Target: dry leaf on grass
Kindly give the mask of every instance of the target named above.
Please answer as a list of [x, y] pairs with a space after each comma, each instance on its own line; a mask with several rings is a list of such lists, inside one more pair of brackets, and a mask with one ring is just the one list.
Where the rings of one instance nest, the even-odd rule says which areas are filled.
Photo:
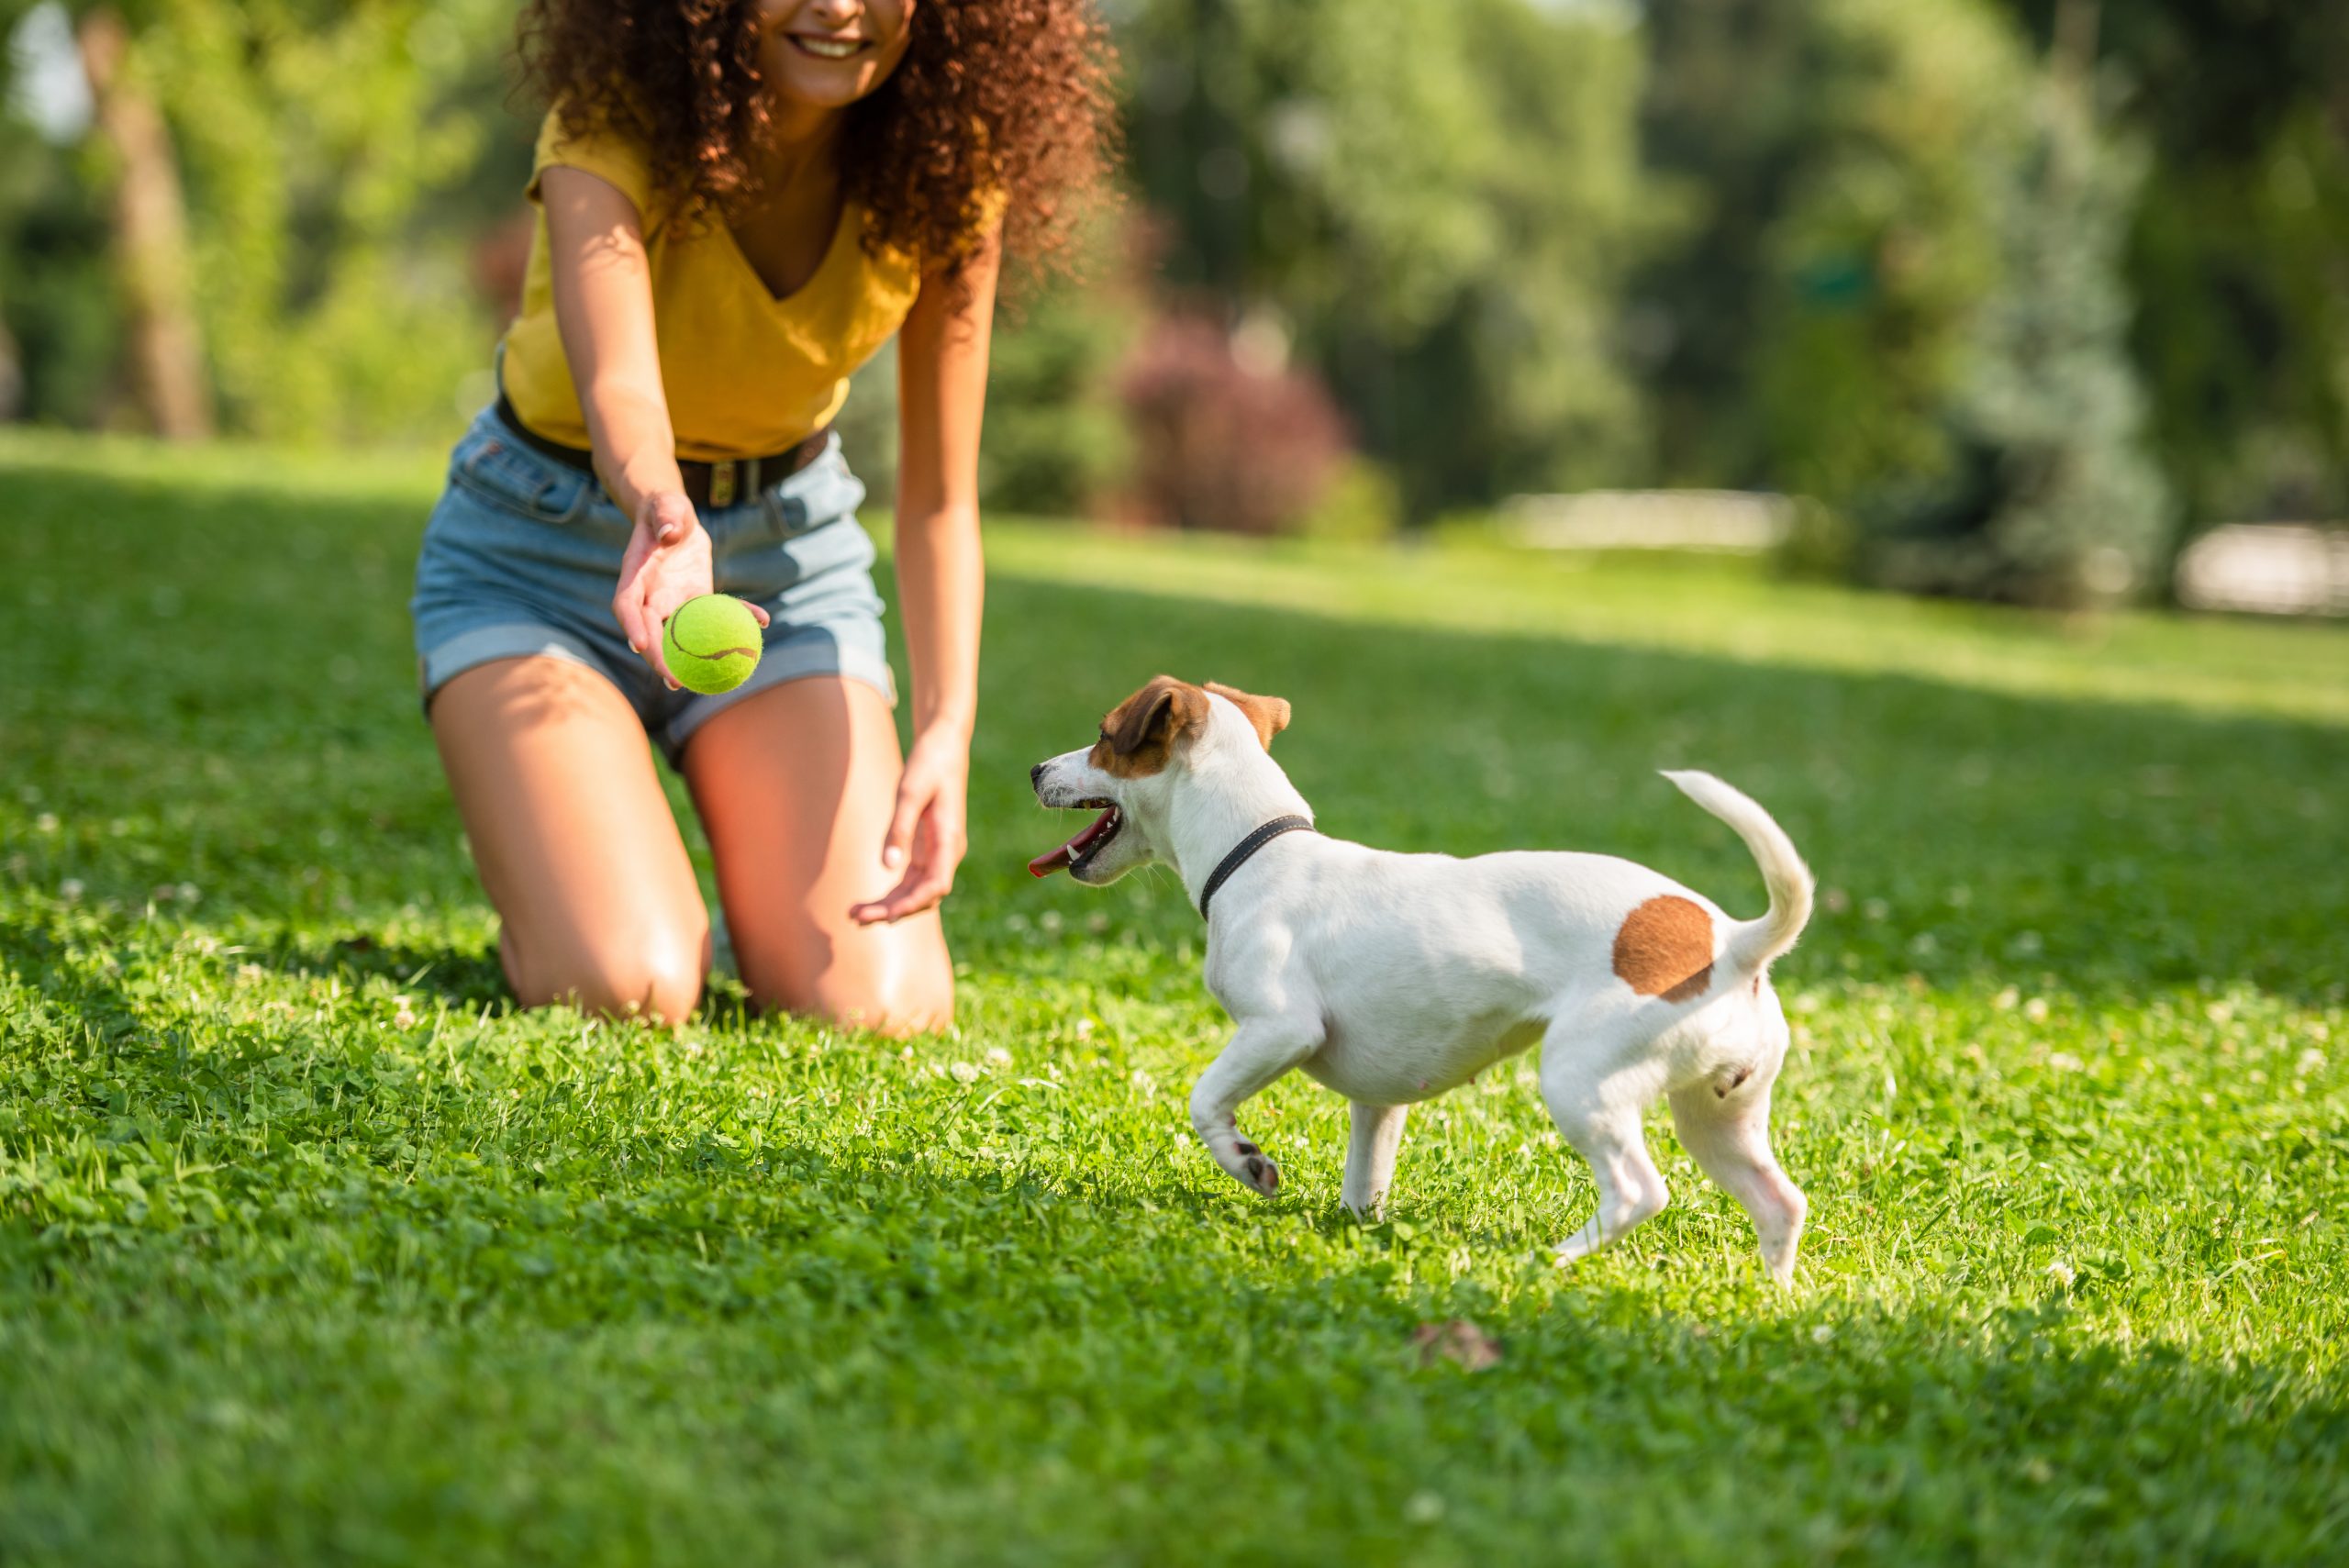
[[1418, 1348], [1421, 1366], [1431, 1365], [1439, 1359], [1449, 1359], [1470, 1372], [1482, 1371], [1498, 1363], [1501, 1358], [1499, 1342], [1468, 1319], [1454, 1319], [1443, 1323], [1423, 1323], [1413, 1332], [1413, 1344]]

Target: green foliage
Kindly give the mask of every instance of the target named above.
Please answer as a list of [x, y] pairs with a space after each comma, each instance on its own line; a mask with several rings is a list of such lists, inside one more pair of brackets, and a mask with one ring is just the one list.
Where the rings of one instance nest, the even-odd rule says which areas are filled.
[[1231, 0], [1158, 0], [1129, 24], [1127, 49], [1140, 60], [1131, 134], [1135, 175], [1149, 203], [1174, 219], [1166, 266], [1175, 285], [1205, 287], [1235, 308], [1275, 311], [1293, 324], [1301, 356], [1328, 378], [1372, 454], [1395, 467], [1410, 510], [1633, 473], [1643, 445], [1640, 407], [1621, 368], [1611, 331], [1624, 273], [1657, 239], [1672, 207], [1639, 181], [1635, 107], [1641, 83], [1641, 42], [1628, 13], [1602, 6], [1548, 11], [1511, 0], [1361, 6]]
[[2043, 37], [2054, 38], [2059, 14], [2091, 23], [2099, 51], [2102, 107], [2152, 151], [2127, 252], [2127, 279], [2134, 307], [2131, 350], [2150, 392], [2159, 460], [2192, 525], [2259, 518], [2327, 518], [2349, 514], [2349, 395], [2339, 368], [2349, 357], [2349, 275], [2337, 263], [2349, 246], [2349, 123], [2342, 90], [2349, 79], [2349, 9], [2337, 5], [2174, 5], [2165, 0], [2007, 0]]
[[[1013, 278], [1014, 296], [996, 318], [990, 352], [988, 395], [979, 476], [981, 500], [990, 511], [1072, 515], [1087, 510], [1119, 483], [1130, 461], [1130, 439], [1116, 403], [1111, 377], [1132, 336], [1138, 312], [1106, 268], [1097, 266], [1078, 283]], [[845, 454], [877, 506], [895, 500], [900, 453], [896, 351], [892, 346], [858, 373], [838, 420]]]
[[121, 338], [111, 274], [106, 267], [107, 219], [94, 183], [83, 177], [74, 152], [48, 146], [16, 117], [0, 112], [0, 320], [16, 346], [24, 392], [18, 416], [35, 421], [94, 427], [104, 422], [113, 391], [111, 377]]
[[1800, 172], [1767, 242], [1776, 270], [1766, 317], [1753, 350], [1768, 453], [1780, 484], [1843, 507], [1887, 484], [1943, 477], [1958, 463], [1946, 418], [1972, 327], [2001, 278], [1997, 206], [2003, 170], [2017, 155], [2028, 68], [2015, 40], [1977, 0], [1823, 0], [1815, 7]]
[[1384, 540], [1396, 533], [1402, 522], [1399, 489], [1391, 473], [1380, 464], [1356, 455], [1344, 459], [1319, 502], [1301, 519], [1297, 531], [1308, 538], [1357, 544]]
[[[483, 908], [410, 688], [403, 584], [431, 473], [0, 437], [0, 583], [17, 673], [0, 691], [11, 764], [0, 824], [0, 1556], [10, 1562], [2152, 1562], [2321, 1561], [2346, 1511], [2349, 1081], [2338, 948], [2349, 884], [2309, 875], [2310, 846], [2337, 839], [2349, 751], [2349, 662], [2341, 631], [2114, 617], [2089, 644], [2025, 617], [1645, 565], [996, 528], [969, 861], [948, 917], [962, 975], [961, 1033], [900, 1046], [741, 1014], [729, 988], [674, 1038], [506, 1008]], [[1336, 1211], [1344, 1109], [1294, 1078], [1253, 1112], [1293, 1190], [1269, 1205], [1242, 1195], [1198, 1153], [1181, 1100], [1224, 1028], [1200, 982], [1197, 924], [1163, 877], [1095, 893], [1020, 871], [1042, 835], [1025, 766], [1088, 735], [1102, 704], [1158, 667], [1220, 674], [1297, 701], [1281, 755], [1331, 830], [1407, 850], [1576, 845], [1633, 855], [1747, 910], [1761, 897], [1745, 851], [1652, 776], [1655, 765], [1710, 765], [1771, 805], [1822, 875], [1819, 919], [1777, 974], [1798, 1031], [1776, 1111], [1783, 1153], [1815, 1205], [1798, 1289], [1764, 1286], [1745, 1221], [1656, 1128], [1674, 1206], [1620, 1249], [1567, 1274], [1545, 1260], [1592, 1195], [1514, 1064], [1413, 1115], [1392, 1218], [1364, 1228]], [[1419, 1364], [1414, 1328], [1463, 1317], [1498, 1338], [1496, 1369]], [[1071, 684], [1071, 648], [1111, 650]]]
[[2349, 133], [2329, 125], [2322, 106], [2307, 103], [2260, 149], [2239, 162], [2154, 163], [2135, 219], [2129, 261], [2139, 305], [2132, 339], [2152, 397], [2158, 448], [2199, 520], [2335, 519], [2349, 515], [2349, 388], [2341, 367], [2349, 361], [2349, 284], [2339, 263], [2349, 251]]
[[[1653, 55], [1645, 128], [1653, 167], [1697, 192], [1701, 212], [1693, 237], [1642, 272], [1635, 322], [1657, 348], [1644, 384], [1655, 402], [1660, 473], [1673, 481], [1816, 488], [1907, 532], [1981, 532], [2001, 490], [2054, 446], [2071, 450], [2072, 517], [2103, 513], [2107, 566], [2158, 580], [2170, 522], [2337, 515], [2349, 502], [2349, 428], [2338, 370], [2349, 350], [2349, 284], [2336, 263], [2349, 235], [2349, 140], [2337, 97], [2349, 61], [2349, 13], [2337, 6], [2176, 6], [2152, 0], [2014, 0], [1988, 5], [1854, 6], [1840, 0], [1655, 0], [1646, 8]], [[1902, 551], [1897, 579], [2074, 597], [2077, 573], [2059, 562], [2034, 590], [1997, 546]], [[2015, 321], [2069, 310], [2095, 324], [2052, 361], [2060, 394], [2012, 399], [1985, 389], [2015, 380]], [[2035, 54], [2057, 51], [2057, 15], [2067, 15], [2102, 134], [2051, 123]], [[2063, 141], [2083, 183], [2086, 222], [2076, 233], [2038, 177]], [[1979, 428], [1987, 403], [2002, 402], [2014, 419], [1993, 439]], [[1887, 258], [1869, 247], [1898, 228], [1917, 240]], [[2146, 403], [2151, 428], [2132, 438], [2137, 402]], [[2126, 323], [2126, 355], [2111, 347], [2115, 319]]]
[[1130, 440], [1116, 404], [1113, 373], [1135, 337], [1140, 313], [1134, 293], [1113, 271], [1106, 228], [1097, 231], [1085, 272], [1076, 282], [1061, 279], [1020, 287], [999, 319], [990, 355], [987, 417], [981, 458], [981, 491], [991, 506], [1020, 512], [1067, 515], [1088, 511], [1122, 479], [1130, 460]]
[[1979, 0], [1834, 0], [1819, 7], [1809, 150], [1772, 239], [1780, 277], [1756, 353], [1769, 450], [1781, 481], [1849, 515], [1860, 530], [1854, 566], [1870, 580], [1905, 588], [2065, 605], [2105, 603], [2145, 591], [2164, 563], [2171, 522], [2162, 481], [2141, 445], [2142, 396], [2125, 349], [2129, 309], [2121, 258], [2139, 176], [2137, 161], [2096, 130], [2080, 91], [2034, 70], [2007, 22]]
[[2066, 606], [2106, 604], [2143, 591], [2165, 562], [2171, 518], [2161, 476], [2140, 444], [2143, 398], [2125, 350], [2128, 306], [2120, 268], [2123, 233], [2139, 176], [2133, 161], [2098, 136], [2078, 96], [2051, 84], [2033, 107], [2033, 145], [2005, 172], [1998, 218], [2003, 278], [1976, 312], [1962, 376], [1944, 418], [1965, 461], [1956, 475], [1901, 477], [1878, 486], [1858, 506], [1876, 531], [1862, 557], [1865, 571], [1894, 585]]
[[194, 222], [198, 310], [229, 419], [252, 434], [305, 439], [387, 438], [444, 431], [459, 381], [484, 362], [494, 333], [470, 287], [460, 246], [417, 242], [411, 230], [418, 206], [433, 193], [459, 183], [482, 157], [486, 126], [481, 109], [448, 101], [511, 22], [508, 8], [487, 0], [369, 0], [351, 6], [306, 0], [230, 5], [225, 0], [161, 0], [138, 39], [139, 64], [170, 116], [185, 167]]

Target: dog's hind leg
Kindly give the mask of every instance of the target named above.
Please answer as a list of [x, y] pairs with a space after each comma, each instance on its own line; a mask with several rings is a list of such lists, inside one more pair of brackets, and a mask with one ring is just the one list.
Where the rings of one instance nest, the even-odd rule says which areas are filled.
[[1352, 1128], [1341, 1199], [1346, 1208], [1358, 1217], [1367, 1218], [1383, 1209], [1391, 1190], [1393, 1174], [1408, 1106], [1381, 1106], [1356, 1100], [1351, 1104]]
[[1754, 1224], [1765, 1269], [1779, 1285], [1790, 1285], [1808, 1207], [1806, 1197], [1780, 1168], [1770, 1145], [1768, 1119], [1776, 1061], [1753, 1076], [1724, 1090], [1714, 1083], [1699, 1083], [1671, 1094], [1676, 1135], [1698, 1165], [1742, 1205]]
[[1544, 1100], [1565, 1140], [1589, 1162], [1598, 1189], [1598, 1208], [1588, 1223], [1556, 1247], [1557, 1262], [1569, 1264], [1616, 1241], [1668, 1206], [1669, 1191], [1647, 1148], [1642, 1120], [1643, 1109], [1662, 1089], [1657, 1073], [1644, 1062], [1605, 1071], [1613, 1052], [1583, 1049], [1561, 1040], [1554, 1027], [1544, 1049], [1541, 1084]]
[[1252, 1018], [1241, 1024], [1231, 1040], [1194, 1086], [1190, 1110], [1197, 1132], [1224, 1172], [1267, 1197], [1275, 1194], [1281, 1179], [1277, 1165], [1255, 1144], [1238, 1135], [1235, 1118], [1238, 1106], [1309, 1057], [1324, 1039], [1319, 1019]]

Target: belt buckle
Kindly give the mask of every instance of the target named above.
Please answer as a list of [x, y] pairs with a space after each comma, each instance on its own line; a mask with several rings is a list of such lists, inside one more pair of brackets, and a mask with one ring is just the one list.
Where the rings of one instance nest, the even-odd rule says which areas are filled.
[[710, 505], [716, 509], [732, 505], [737, 492], [737, 463], [730, 459], [712, 463], [710, 474]]

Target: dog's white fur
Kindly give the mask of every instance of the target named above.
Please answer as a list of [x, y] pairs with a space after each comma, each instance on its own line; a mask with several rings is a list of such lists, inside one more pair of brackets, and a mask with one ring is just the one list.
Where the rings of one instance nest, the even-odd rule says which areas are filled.
[[[1759, 805], [1709, 774], [1687, 771], [1664, 776], [1742, 837], [1763, 870], [1771, 906], [1760, 920], [1733, 922], [1707, 899], [1632, 862], [1586, 853], [1504, 852], [1472, 858], [1386, 852], [1311, 832], [1275, 837], [1221, 885], [1210, 906], [1205, 979], [1238, 1027], [1191, 1096], [1193, 1125], [1221, 1169], [1260, 1194], [1277, 1190], [1279, 1169], [1236, 1129], [1237, 1108], [1286, 1073], [1297, 1068], [1352, 1100], [1353, 1123], [1341, 1200], [1358, 1215], [1379, 1210], [1389, 1192], [1406, 1111], [1541, 1041], [1540, 1089], [1563, 1137], [1589, 1162], [1599, 1191], [1596, 1216], [1555, 1249], [1563, 1264], [1612, 1243], [1667, 1205], [1668, 1192], [1643, 1140], [1642, 1111], [1667, 1094], [1683, 1146], [1751, 1215], [1769, 1274], [1790, 1282], [1808, 1204], [1776, 1162], [1767, 1136], [1771, 1092], [1788, 1046], [1788, 1029], [1765, 969], [1793, 944], [1810, 915], [1812, 879], [1789, 840]], [[1120, 813], [1117, 832], [1070, 869], [1096, 886], [1154, 860], [1174, 866], [1193, 904], [1223, 856], [1260, 823], [1310, 809], [1263, 744], [1257, 722], [1228, 697], [1191, 688], [1205, 703], [1205, 718], [1172, 739], [1158, 772], [1119, 777], [1074, 750], [1033, 769], [1037, 797], [1049, 807], [1111, 802]], [[1661, 895], [1687, 899], [1706, 911], [1715, 946], [1709, 984], [1685, 1001], [1639, 994], [1615, 972], [1617, 936], [1631, 912]]]

